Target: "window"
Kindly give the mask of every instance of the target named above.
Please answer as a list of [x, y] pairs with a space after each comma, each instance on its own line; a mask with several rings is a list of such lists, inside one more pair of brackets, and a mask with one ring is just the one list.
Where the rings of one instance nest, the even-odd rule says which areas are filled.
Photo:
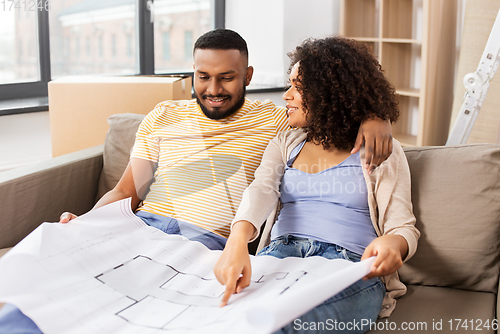
[[116, 42], [116, 35], [112, 35], [111, 38], [112, 36], [112, 54], [113, 58], [116, 57], [117, 53], [116, 47], [117, 49]]
[[[191, 55], [194, 40], [203, 33], [215, 27], [223, 27], [225, 0], [155, 0], [153, 6], [148, 6], [147, 0], [42, 0], [38, 2], [49, 6], [29, 11], [23, 9], [10, 11], [0, 11], [0, 41], [2, 48], [0, 55], [0, 115], [41, 110], [47, 110], [47, 83], [52, 79], [70, 75], [119, 74], [163, 74], [192, 72]], [[34, 99], [33, 105], [24, 107], [20, 110], [7, 107], [12, 99], [26, 99]], [[170, 45], [179, 45], [179, 48], [170, 48]], [[155, 15], [151, 21], [151, 12]]]
[[23, 42], [24, 41], [20, 40], [18, 42], [18, 52], [17, 57], [22, 59], [23, 55]]
[[192, 31], [185, 31], [184, 36], [184, 59], [187, 61], [191, 61], [192, 59], [192, 51], [193, 39], [193, 35]]
[[88, 59], [91, 55], [91, 41], [89, 36], [87, 36], [86, 39], [86, 55]]
[[127, 57], [132, 57], [133, 55], [133, 36], [131, 33], [127, 33], [126, 36], [127, 44], [126, 53]]
[[170, 51], [170, 33], [168, 32], [163, 32], [162, 35], [162, 60], [166, 61], [170, 61], [171, 60]]
[[104, 56], [103, 43], [103, 38], [101, 34], [97, 37], [98, 39], [98, 53], [100, 58], [102, 58]]
[[80, 56], [80, 38], [81, 37], [77, 36], [75, 38], [75, 58], [79, 58]]
[[[137, 74], [135, 57], [128, 57], [126, 53], [118, 50], [125, 50], [127, 46], [120, 43], [126, 43], [125, 34], [131, 34], [133, 39], [136, 34], [136, 18], [137, 12], [134, 0], [76, 0], [72, 1], [60, 0], [51, 0], [53, 9], [49, 12], [51, 63], [51, 78], [57, 78], [70, 75], [128, 74]], [[97, 58], [89, 52], [84, 56], [80, 55], [79, 44], [79, 36], [86, 36], [90, 39], [97, 40]], [[70, 53], [72, 57], [61, 57], [60, 48], [59, 40], [66, 38], [77, 43]], [[132, 42], [130, 48], [131, 54], [135, 54], [135, 48]], [[77, 57], [78, 61], [72, 61]]]
[[[212, 14], [214, 1], [210, 0], [154, 0], [154, 29], [155, 47], [154, 72], [158, 74], [177, 72], [178, 73], [192, 72], [192, 50], [195, 40], [204, 33], [216, 26], [215, 21], [215, 15]], [[177, 46], [170, 49], [170, 45]]]
[[0, 43], [2, 51], [0, 53], [0, 84], [15, 83], [35, 81], [40, 79], [37, 48], [38, 45], [36, 19], [34, 11], [28, 16], [13, 10], [11, 11], [2, 11], [0, 7]]

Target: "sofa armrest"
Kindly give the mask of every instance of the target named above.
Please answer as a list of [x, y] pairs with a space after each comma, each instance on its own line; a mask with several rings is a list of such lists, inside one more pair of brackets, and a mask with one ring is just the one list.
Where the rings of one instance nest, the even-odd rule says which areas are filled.
[[43, 222], [58, 221], [61, 213], [65, 211], [73, 212], [78, 215], [89, 211], [94, 205], [100, 176], [102, 168], [103, 152], [103, 145], [90, 148], [12, 170], [0, 173], [0, 200], [2, 211], [0, 222], [0, 248], [12, 247]]
[[495, 319], [499, 319], [500, 311], [500, 279], [499, 281], [499, 290], [497, 292], [496, 296], [497, 300], [496, 307]]

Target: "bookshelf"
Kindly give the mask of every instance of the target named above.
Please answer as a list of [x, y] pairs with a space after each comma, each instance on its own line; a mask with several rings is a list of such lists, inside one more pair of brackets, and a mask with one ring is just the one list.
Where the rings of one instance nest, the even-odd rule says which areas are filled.
[[393, 135], [405, 146], [443, 145], [447, 138], [453, 98], [453, 76], [454, 72], [457, 4], [456, 0], [342, 0], [341, 5], [340, 35], [361, 41], [369, 45], [382, 66], [383, 71], [391, 84], [395, 87], [399, 102], [400, 118], [393, 126]]

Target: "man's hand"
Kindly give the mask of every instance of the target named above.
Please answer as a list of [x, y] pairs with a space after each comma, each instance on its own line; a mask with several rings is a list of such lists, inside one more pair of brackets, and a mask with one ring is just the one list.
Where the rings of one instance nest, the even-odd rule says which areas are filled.
[[357, 138], [354, 147], [351, 152], [351, 154], [357, 153], [360, 149], [364, 141], [365, 144], [365, 168], [367, 168], [370, 175], [375, 168], [388, 158], [392, 152], [392, 127], [389, 120], [385, 121], [379, 118], [374, 118], [363, 121], [359, 129]]
[[250, 284], [251, 272], [251, 266], [250, 257], [248, 251], [248, 241], [253, 234], [255, 228], [249, 222], [241, 221], [234, 225], [225, 247], [219, 259], [214, 267], [214, 273], [218, 281], [227, 287], [226, 288], [220, 304], [221, 307], [226, 305], [231, 295], [235, 293], [239, 293]]
[[362, 256], [361, 260], [363, 260], [373, 256], [377, 256], [370, 272], [364, 279], [370, 279], [376, 277], [388, 275], [393, 273], [402, 266], [404, 257], [406, 257], [408, 250], [408, 245], [406, 239], [399, 235], [384, 235], [373, 240], [366, 248]]
[[59, 223], [68, 223], [69, 221], [79, 217], [69, 212], [63, 212], [65, 213], [61, 214]]

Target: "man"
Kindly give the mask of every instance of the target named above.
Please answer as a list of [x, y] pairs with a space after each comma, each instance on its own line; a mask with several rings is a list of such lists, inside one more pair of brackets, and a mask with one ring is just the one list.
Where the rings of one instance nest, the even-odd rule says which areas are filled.
[[[216, 29], [205, 34], [198, 39], [194, 47], [194, 90], [196, 99], [185, 101], [166, 101], [159, 104], [146, 117], [139, 128], [129, 163], [123, 175], [116, 186], [99, 200], [94, 209], [131, 196], [132, 210], [148, 224], [171, 234], [181, 234], [192, 240], [200, 241], [211, 249], [223, 249], [230, 226], [244, 190], [250, 183], [267, 144], [277, 133], [288, 129], [286, 109], [277, 107], [271, 102], [251, 101], [245, 98], [245, 91], [252, 78], [254, 68], [248, 65], [248, 52], [246, 43], [240, 35], [228, 29]], [[354, 151], [358, 151], [364, 140], [366, 149], [366, 168], [373, 169], [391, 154], [391, 127], [389, 122], [377, 119], [369, 119], [362, 123]], [[0, 332], [41, 333], [35, 324], [12, 305], [6, 305], [0, 313]], [[66, 223], [77, 216], [65, 212], [61, 217], [60, 223]]]

